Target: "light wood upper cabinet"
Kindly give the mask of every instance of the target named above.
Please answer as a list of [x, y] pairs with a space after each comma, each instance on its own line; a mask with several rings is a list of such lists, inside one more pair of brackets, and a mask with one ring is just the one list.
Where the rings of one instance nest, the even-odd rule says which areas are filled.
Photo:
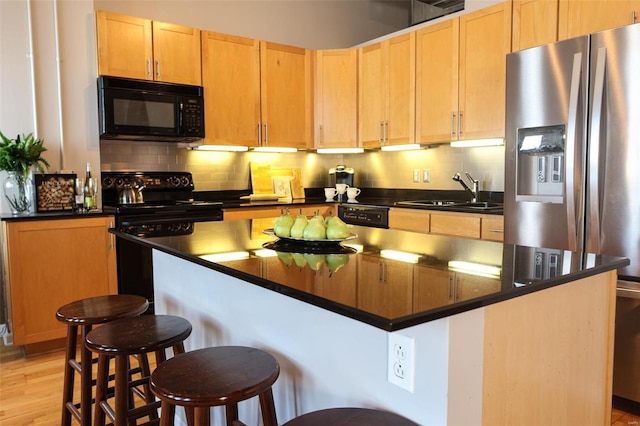
[[444, 142], [457, 139], [459, 46], [459, 19], [455, 18], [421, 29], [417, 31], [416, 90], [416, 142], [423, 143]]
[[512, 15], [511, 0], [460, 17], [459, 109], [459, 124], [458, 139], [465, 140], [491, 138], [504, 138], [505, 134], [506, 61], [506, 55], [511, 52], [511, 19]]
[[266, 42], [260, 42], [261, 60], [261, 114], [263, 130], [261, 136], [263, 145], [268, 146], [306, 148], [312, 146], [313, 110], [313, 99], [312, 56], [310, 50], [301, 48]]
[[516, 51], [557, 41], [558, 39], [558, 0], [513, 0], [513, 21], [512, 44], [512, 50]]
[[558, 25], [558, 39], [562, 40], [590, 33], [635, 23], [637, 23], [640, 16], [640, 0], [559, 0]]
[[98, 10], [96, 16], [98, 63], [98, 74], [129, 78], [195, 85], [201, 85], [200, 31], [193, 28]]
[[202, 31], [202, 68], [205, 103], [205, 127], [206, 131], [205, 144], [257, 146], [260, 118], [260, 56], [259, 41], [254, 39], [206, 31]]
[[357, 133], [358, 125], [358, 110], [357, 106], [358, 90], [358, 65], [357, 49], [336, 49], [316, 51], [315, 76], [316, 101], [314, 135], [316, 148], [346, 147], [356, 147], [358, 143]]
[[452, 140], [462, 140], [504, 137], [505, 127], [505, 84], [506, 54], [511, 51], [511, 1], [491, 6], [417, 31], [416, 88], [416, 142], [423, 143], [448, 142]]
[[66, 325], [56, 320], [55, 315], [58, 308], [73, 301], [90, 297], [117, 293], [117, 280], [114, 236], [106, 230], [113, 225], [113, 217], [89, 217], [69, 219], [17, 221], [4, 221], [4, 263], [7, 272], [11, 311], [11, 328], [15, 345], [31, 344], [66, 337]]
[[411, 33], [399, 36], [358, 49], [359, 59], [359, 76], [358, 80], [359, 98], [359, 132], [360, 144], [366, 148], [374, 148], [386, 145], [413, 143], [415, 132], [415, 31]]
[[312, 103], [311, 53], [306, 49], [258, 41], [254, 39], [206, 31], [202, 32], [202, 68], [205, 103], [205, 123], [206, 133], [204, 144], [290, 147], [305, 148], [311, 141]]

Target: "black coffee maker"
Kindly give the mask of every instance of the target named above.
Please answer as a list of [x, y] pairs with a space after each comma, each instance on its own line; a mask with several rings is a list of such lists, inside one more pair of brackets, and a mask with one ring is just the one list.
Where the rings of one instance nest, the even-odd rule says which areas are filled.
[[346, 184], [350, 187], [354, 186], [354, 168], [348, 168], [344, 165], [338, 165], [334, 168], [329, 169], [329, 187], [335, 187], [335, 185], [341, 183]]

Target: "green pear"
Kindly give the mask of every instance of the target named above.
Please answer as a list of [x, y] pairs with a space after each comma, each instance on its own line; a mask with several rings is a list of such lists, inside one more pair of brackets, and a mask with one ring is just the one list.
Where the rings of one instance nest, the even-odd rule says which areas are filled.
[[349, 255], [345, 254], [327, 254], [326, 257], [326, 262], [329, 269], [331, 273], [335, 272], [343, 266], [349, 262]]
[[325, 263], [325, 255], [313, 254], [309, 253], [305, 253], [304, 256], [307, 262], [307, 263], [312, 270], [315, 271], [319, 270], [321, 266]]
[[343, 239], [349, 237], [349, 230], [347, 224], [338, 217], [333, 217], [329, 222], [326, 231], [326, 239]]
[[292, 257], [295, 263], [299, 268], [303, 268], [307, 263], [307, 261], [303, 254], [297, 253], [291, 253]]
[[303, 232], [303, 238], [310, 240], [321, 240], [327, 238], [326, 234], [326, 230], [324, 226], [324, 222], [316, 219], [312, 219], [305, 228]]
[[274, 232], [277, 236], [282, 237], [290, 237], [290, 232], [295, 220], [288, 211], [279, 217], [274, 224]]
[[292, 265], [294, 259], [291, 253], [283, 252], [277, 252], [278, 257], [287, 267]]
[[295, 221], [290, 230], [290, 236], [293, 238], [302, 238], [304, 230], [308, 224], [308, 220], [305, 215], [299, 213], [295, 220]]

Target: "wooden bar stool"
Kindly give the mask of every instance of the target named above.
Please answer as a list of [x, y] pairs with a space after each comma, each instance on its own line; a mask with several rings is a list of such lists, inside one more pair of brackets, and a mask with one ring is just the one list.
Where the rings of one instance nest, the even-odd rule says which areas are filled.
[[152, 374], [150, 383], [151, 391], [162, 401], [161, 416], [161, 426], [174, 425], [175, 406], [185, 406], [189, 426], [210, 426], [210, 407], [225, 405], [226, 425], [243, 425], [238, 419], [238, 402], [259, 396], [262, 417], [264, 426], [277, 426], [277, 422], [272, 391], [272, 386], [278, 377], [280, 369], [278, 362], [271, 354], [255, 348], [236, 346], [220, 346], [196, 350], [175, 357], [158, 366]]
[[[92, 366], [93, 362], [91, 353], [84, 344], [87, 335], [92, 329], [93, 325], [101, 324], [121, 318], [126, 317], [138, 316], [148, 309], [148, 302], [145, 298], [140, 296], [123, 294], [93, 297], [72, 302], [59, 308], [56, 313], [56, 319], [67, 324], [67, 333], [61, 425], [66, 426], [71, 425], [72, 415], [84, 426], [91, 426], [91, 407], [93, 379], [92, 374]], [[81, 387], [80, 404], [74, 403], [74, 388], [75, 372], [80, 373]], [[80, 361], [77, 360], [77, 345], [78, 327], [80, 331], [83, 344], [80, 349]]]
[[[132, 318], [125, 318], [110, 322], [90, 332], [86, 337], [86, 346], [92, 351], [98, 354], [98, 368], [96, 388], [96, 400], [94, 422], [96, 426], [105, 426], [105, 416], [108, 416], [115, 426], [125, 426], [130, 423], [135, 424], [136, 419], [146, 416], [151, 420], [158, 418], [157, 413], [160, 404], [151, 393], [146, 394], [143, 405], [136, 407], [130, 389], [140, 385], [145, 386], [149, 384], [149, 375], [133, 381], [129, 374], [129, 357], [133, 355], [141, 356], [154, 351], [157, 365], [161, 365], [167, 358], [166, 350], [172, 347], [174, 355], [184, 353], [184, 340], [191, 334], [192, 325], [184, 318], [167, 315], [147, 315]], [[115, 357], [115, 400], [113, 408], [108, 401], [109, 396], [107, 391], [110, 359]]]
[[282, 426], [388, 426], [419, 426], [417, 423], [393, 413], [379, 410], [359, 408], [332, 408], [308, 413], [291, 420]]

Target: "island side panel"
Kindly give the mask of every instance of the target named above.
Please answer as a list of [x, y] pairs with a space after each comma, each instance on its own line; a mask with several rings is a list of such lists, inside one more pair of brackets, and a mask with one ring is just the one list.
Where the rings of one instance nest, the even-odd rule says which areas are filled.
[[[423, 426], [447, 424], [448, 320], [442, 319], [399, 331], [416, 339], [415, 391], [411, 393], [387, 382], [387, 358], [388, 332], [297, 300], [176, 257], [153, 250], [156, 313], [182, 316], [193, 323], [193, 334], [184, 342], [187, 350], [219, 345], [247, 345], [267, 350], [277, 358], [281, 366], [281, 373], [274, 387], [274, 395], [279, 423], [283, 423], [294, 417], [310, 411], [333, 407], [352, 406], [387, 409], [403, 415]], [[253, 400], [240, 405], [241, 419], [248, 425], [260, 425], [258, 403]], [[222, 410], [215, 408], [213, 414], [213, 422], [223, 424]]]
[[485, 332], [483, 424], [490, 425], [502, 424], [561, 425], [610, 424], [611, 410], [616, 271], [612, 271], [486, 307]]

